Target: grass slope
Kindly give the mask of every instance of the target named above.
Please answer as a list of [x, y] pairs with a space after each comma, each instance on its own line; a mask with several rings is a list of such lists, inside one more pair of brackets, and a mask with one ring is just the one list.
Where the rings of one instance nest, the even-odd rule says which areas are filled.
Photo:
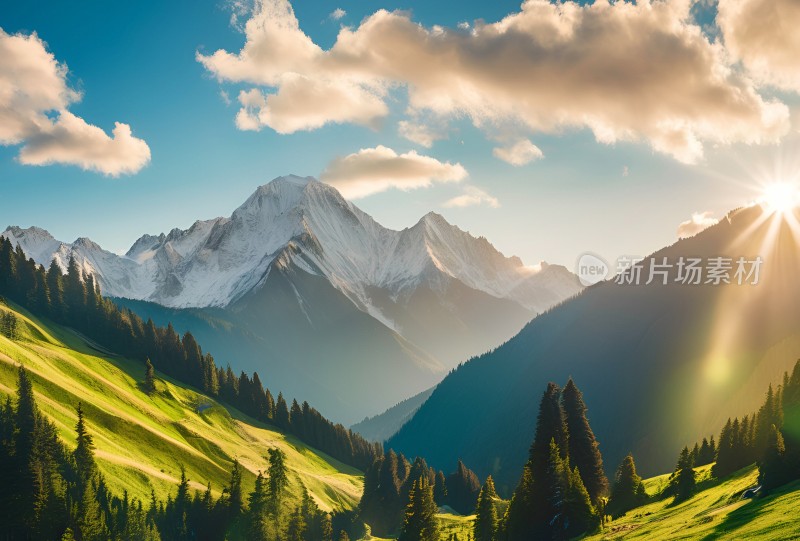
[[143, 364], [111, 355], [68, 329], [39, 320], [19, 307], [0, 305], [0, 314], [11, 309], [17, 314], [19, 336], [13, 341], [0, 335], [0, 397], [16, 393], [17, 365], [23, 365], [32, 377], [35, 395], [41, 411], [55, 423], [69, 447], [75, 444], [76, 404], [83, 403], [89, 431], [94, 439], [98, 464], [112, 490], [118, 494], [127, 489], [129, 494], [148, 501], [152, 489], [162, 501], [175, 492], [182, 464], [193, 487], [202, 490], [209, 481], [216, 497], [228, 482], [233, 459], [237, 458], [242, 463], [244, 488], [249, 493], [259, 470], [265, 470], [267, 449], [277, 447], [287, 453], [290, 472], [290, 493], [299, 498], [301, 481], [323, 510], [348, 509], [356, 506], [363, 490], [363, 478], [360, 472], [308, 447], [292, 436], [284, 435], [273, 427], [255, 421], [233, 409], [227, 409], [212, 399], [165, 377], [157, 379], [157, 392], [150, 397], [139, 387], [144, 378]]
[[[742, 492], [757, 483], [758, 472], [755, 466], [745, 468], [722, 480], [710, 478], [710, 465], [695, 469], [698, 473], [698, 491], [692, 498], [678, 505], [672, 505], [672, 498], [656, 501], [632, 510], [622, 517], [609, 523], [601, 533], [585, 538], [592, 540], [742, 540], [782, 540], [797, 539], [800, 534], [800, 481], [789, 484], [761, 499], [741, 499]], [[649, 494], [657, 493], [665, 487], [668, 475], [663, 475], [644, 481]]]

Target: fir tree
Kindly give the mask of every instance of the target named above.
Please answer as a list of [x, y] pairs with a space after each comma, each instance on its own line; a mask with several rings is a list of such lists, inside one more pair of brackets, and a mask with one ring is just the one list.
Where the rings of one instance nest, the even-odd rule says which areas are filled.
[[577, 466], [569, 471], [569, 461], [565, 465], [565, 473], [567, 486], [562, 511], [566, 519], [565, 530], [565, 536], [570, 538], [595, 529], [600, 522]]
[[692, 466], [694, 466], [691, 453], [687, 447], [684, 447], [680, 454], [676, 469], [671, 482], [671, 491], [675, 497], [675, 502], [685, 501], [692, 496], [695, 490], [696, 482], [696, 475]]
[[533, 482], [526, 484], [529, 494], [521, 494], [519, 486], [514, 496], [519, 500], [519, 504], [509, 508], [509, 540], [515, 541], [529, 538], [531, 535], [544, 536], [548, 530], [548, 525], [556, 513], [552, 505], [554, 486], [552, 482], [553, 466], [551, 458], [551, 442], [560, 454], [561, 460], [568, 457], [568, 436], [564, 412], [561, 404], [559, 387], [551, 382], [547, 387], [540, 402], [535, 437], [530, 449], [527, 465]]
[[446, 481], [443, 471], [438, 471], [435, 478], [434, 485], [434, 498], [437, 504], [437, 505], [441, 506], [445, 504], [448, 495]]
[[788, 482], [793, 479], [786, 457], [786, 450], [783, 436], [776, 426], [772, 425], [769, 438], [768, 438], [765, 450], [759, 465], [759, 481], [764, 492], [767, 493], [773, 489]]
[[286, 539], [288, 541], [304, 541], [304, 537], [306, 529], [304, 518], [299, 507], [297, 507], [290, 517], [287, 528]]
[[736, 437], [733, 424], [729, 417], [721, 431], [717, 448], [716, 464], [712, 468], [712, 474], [719, 479], [735, 471], [735, 463], [736, 465], [734, 442]]
[[582, 479], [592, 501], [596, 502], [599, 498], [607, 493], [608, 487], [608, 482], [603, 469], [603, 463], [598, 443], [590, 426], [586, 414], [587, 408], [583, 400], [582, 393], [570, 378], [562, 393], [562, 401], [566, 419], [567, 430], [569, 437], [569, 445], [568, 454], [571, 465], [578, 468]]
[[270, 511], [275, 515], [277, 515], [283, 496], [285, 490], [288, 485], [288, 469], [286, 465], [286, 455], [278, 448], [268, 449], [268, 459], [269, 463], [268, 472], [268, 502], [270, 507]]
[[82, 496], [78, 503], [77, 510], [77, 516], [75, 526], [76, 537], [81, 541], [105, 541], [108, 539], [104, 517], [98, 501], [95, 484], [90, 480], [82, 492]]
[[228, 510], [231, 517], [234, 518], [238, 517], [241, 513], [243, 508], [242, 477], [241, 466], [238, 459], [234, 459], [229, 485], [227, 489], [228, 493]]
[[156, 391], [155, 378], [155, 371], [153, 365], [148, 357], [145, 362], [145, 370], [144, 385], [144, 389], [147, 394], [152, 394]]
[[499, 539], [518, 540], [528, 539], [530, 535], [530, 518], [535, 511], [532, 499], [533, 489], [533, 477], [529, 464], [523, 468], [523, 472], [519, 482], [500, 525]]
[[623, 460], [616, 472], [615, 479], [609, 500], [606, 506], [606, 511], [613, 516], [617, 517], [622, 515], [628, 511], [645, 503], [647, 496], [642, 479], [637, 475], [634, 459], [632, 455], [628, 454]]
[[76, 433], [77, 435], [77, 445], [73, 454], [79, 479], [81, 483], [88, 485], [90, 480], [96, 471], [96, 467], [94, 459], [94, 448], [93, 439], [86, 429], [84, 415], [81, 402], [79, 402], [76, 409], [77, 413]]
[[447, 477], [447, 502], [453, 509], [462, 514], [470, 514], [475, 508], [481, 488], [480, 482], [476, 474], [471, 470], [465, 466], [463, 462], [458, 460], [456, 471]]
[[433, 496], [433, 488], [424, 476], [415, 481], [409, 494], [409, 501], [406, 508], [405, 517], [398, 541], [439, 541], [438, 521], [436, 517], [437, 508]]
[[290, 428], [290, 417], [288, 407], [283, 395], [279, 391], [276, 407], [275, 422], [277, 427], [287, 430]]
[[496, 541], [497, 515], [494, 501], [497, 497], [493, 480], [490, 474], [484, 484], [479, 494], [475, 520], [473, 530], [475, 541]]

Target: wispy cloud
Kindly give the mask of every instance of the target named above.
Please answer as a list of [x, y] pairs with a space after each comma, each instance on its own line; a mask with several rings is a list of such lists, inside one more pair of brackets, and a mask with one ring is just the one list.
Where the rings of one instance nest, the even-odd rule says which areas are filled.
[[329, 18], [334, 21], [338, 21], [342, 19], [342, 18], [346, 16], [346, 12], [344, 9], [340, 8], [337, 7], [334, 11], [329, 14]]
[[446, 129], [417, 121], [413, 120], [403, 120], [398, 123], [398, 133], [403, 137], [426, 148], [430, 148], [435, 141], [446, 138], [447, 134]]
[[53, 54], [48, 51], [45, 43], [34, 33], [29, 35], [19, 34], [9, 35], [0, 28], [0, 145], [22, 145], [17, 158], [20, 163], [30, 165], [67, 164], [113, 176], [136, 173], [150, 161], [150, 150], [146, 142], [133, 136], [129, 125], [117, 122], [110, 136], [100, 128], [71, 113], [68, 108], [82, 98], [81, 94], [69, 87], [66, 80], [68, 72], [67, 66], [57, 61]]
[[535, 145], [530, 141], [526, 139], [522, 139], [509, 146], [501, 147], [497, 147], [493, 149], [493, 155], [499, 159], [517, 167], [525, 165], [529, 163], [540, 159], [544, 157], [543, 152]]
[[432, 157], [421, 155], [413, 151], [400, 155], [392, 149], [384, 146], [372, 148], [362, 149], [355, 153], [334, 159], [321, 174], [321, 180], [337, 188], [347, 199], [356, 199], [393, 189], [398, 189], [404, 191], [428, 187], [435, 183], [458, 183], [467, 177], [467, 170], [458, 163], [442, 162]]
[[462, 194], [446, 201], [441, 205], [446, 208], [461, 208], [480, 205], [486, 205], [492, 208], [499, 208], [500, 204], [499, 200], [485, 191], [474, 186], [466, 186]]
[[679, 239], [691, 237], [712, 226], [718, 223], [718, 219], [713, 218], [711, 211], [693, 213], [690, 219], [679, 224], [677, 231], [677, 235]]

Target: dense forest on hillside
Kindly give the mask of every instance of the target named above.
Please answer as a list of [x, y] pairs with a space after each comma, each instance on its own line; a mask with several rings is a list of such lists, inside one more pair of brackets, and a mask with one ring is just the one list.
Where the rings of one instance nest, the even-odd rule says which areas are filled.
[[[359, 539], [372, 534], [407, 541], [440, 541], [443, 534], [440, 510], [475, 516], [468, 535], [475, 541], [521, 541], [529, 539], [567, 539], [601, 530], [610, 522], [655, 499], [670, 499], [676, 504], [691, 500], [703, 487], [698, 480], [697, 466], [708, 467], [711, 478], [724, 479], [755, 463], [758, 468], [757, 497], [768, 496], [785, 484], [800, 479], [800, 360], [776, 387], [770, 386], [760, 408], [753, 414], [727, 421], [717, 438], [711, 436], [681, 450], [674, 469], [657, 495], [648, 493], [631, 454], [623, 459], [610, 483], [605, 477], [601, 449], [589, 422], [588, 409], [580, 390], [571, 378], [563, 388], [550, 382], [541, 397], [528, 459], [509, 501], [500, 500], [491, 475], [482, 481], [460, 460], [451, 475], [431, 468], [422, 456], [411, 460], [331, 423], [305, 402], [288, 404], [281, 393], [275, 400], [256, 374], [235, 376], [230, 368], [220, 369], [188, 332], [180, 338], [170, 326], [161, 329], [102, 298], [91, 275], [84, 275], [71, 260], [66, 275], [54, 264], [46, 271], [0, 237], [0, 294], [97, 341], [97, 346], [140, 360], [145, 367], [141, 390], [155, 393], [155, 369], [185, 382], [364, 470], [364, 491], [357, 509], [332, 513], [322, 512], [303, 486], [299, 501], [285, 498], [289, 481], [285, 454], [279, 449], [265, 449], [266, 470], [258, 475], [252, 492], [244, 493], [241, 464], [234, 459], [228, 484], [216, 498], [211, 487], [192, 493], [184, 471], [174, 493], [162, 501], [154, 493], [148, 502], [112, 492], [95, 462], [93, 441], [78, 405], [75, 446], [70, 448], [59, 439], [55, 425], [38, 411], [31, 380], [24, 367], [19, 367], [16, 398], [8, 398], [0, 411], [0, 464], [4, 490], [0, 495], [0, 507], [10, 510], [5, 536], [10, 539], [149, 539], [231, 539], [298, 541]], [[17, 340], [20, 326], [13, 310], [4, 310], [0, 322], [0, 335]]]
[[33, 386], [25, 368], [19, 367], [16, 401], [9, 397], [0, 411], [0, 477], [3, 481], [0, 497], [0, 507], [4, 508], [3, 539], [14, 539], [98, 541], [115, 540], [224, 540], [233, 532], [236, 538], [252, 540], [329, 541], [333, 538], [331, 515], [322, 512], [304, 489], [301, 503], [288, 512], [284, 498], [289, 481], [285, 454], [278, 449], [269, 449], [266, 477], [260, 474], [250, 495], [243, 493], [241, 465], [234, 460], [229, 483], [219, 498], [214, 499], [210, 484], [205, 492], [191, 492], [188, 479], [183, 471], [174, 495], [160, 502], [154, 492], [149, 502], [111, 492], [95, 462], [93, 438], [86, 428], [81, 404], [77, 410], [77, 446], [71, 450], [59, 440], [55, 426], [40, 413], [33, 394]]
[[204, 351], [189, 331], [181, 338], [170, 324], [166, 327], [156, 327], [151, 320], [145, 322], [130, 310], [122, 309], [101, 295], [93, 276], [82, 272], [71, 257], [65, 275], [54, 260], [48, 270], [28, 258], [19, 246], [15, 249], [8, 239], [0, 237], [0, 295], [20, 304], [34, 313], [75, 329], [115, 353], [145, 362], [149, 360], [156, 369], [227, 403], [260, 421], [267, 422], [295, 435], [305, 442], [343, 462], [362, 470], [367, 469], [382, 452], [381, 444], [370, 442], [339, 424], [331, 423], [305, 401], [301, 406], [295, 399], [290, 406], [280, 392], [276, 400], [269, 389], [265, 389], [258, 373], [236, 375], [228, 365], [225, 369], [217, 366], [212, 355]]

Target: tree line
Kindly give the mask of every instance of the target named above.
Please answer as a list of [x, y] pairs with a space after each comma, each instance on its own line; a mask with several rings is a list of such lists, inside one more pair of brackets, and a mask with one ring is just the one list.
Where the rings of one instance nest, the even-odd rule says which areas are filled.
[[331, 515], [321, 511], [301, 483], [302, 498], [296, 505], [286, 496], [289, 479], [285, 454], [279, 449], [268, 449], [268, 471], [259, 473], [254, 489], [248, 496], [243, 493], [241, 464], [233, 460], [229, 483], [217, 500], [212, 496], [210, 483], [205, 491], [192, 492], [183, 467], [176, 492], [163, 501], [152, 494], [148, 502], [111, 492], [95, 461], [93, 440], [87, 428], [81, 403], [77, 404], [76, 445], [71, 450], [59, 439], [55, 425], [41, 414], [34, 398], [32, 381], [25, 368], [19, 367], [16, 401], [9, 395], [0, 413], [0, 506], [4, 511], [3, 528], [0, 538], [11, 540], [74, 541], [190, 541], [221, 541], [231, 536], [252, 541], [330, 541], [334, 540]]
[[800, 478], [800, 359], [795, 364], [791, 372], [784, 372], [782, 382], [775, 389], [771, 384], [766, 393], [764, 401], [756, 413], [744, 417], [741, 421], [737, 418], [728, 419], [720, 434], [717, 452], [716, 462], [711, 472], [717, 477], [723, 477], [739, 469], [755, 462], [759, 468], [759, 481], [764, 495], [779, 486]]
[[[713, 435], [695, 444], [693, 448], [685, 447], [680, 452], [675, 469], [668, 479], [667, 487], [658, 495], [663, 498], [673, 497], [676, 504], [689, 499], [697, 490], [697, 475], [693, 468], [710, 464], [712, 477], [722, 479], [754, 463], [758, 466], [759, 474], [760, 495], [765, 495], [780, 486], [800, 478], [800, 384], [800, 359], [795, 365], [791, 373], [785, 371], [782, 383], [775, 388], [770, 384], [761, 407], [755, 413], [739, 418], [728, 418], [720, 433], [717, 444]], [[647, 497], [641, 484], [639, 489], [627, 491], [625, 505], [613, 510], [617, 515], [647, 502]], [[632, 473], [628, 472], [621, 474], [628, 480], [636, 477], [633, 459], [628, 456]]]
[[[364, 536], [363, 523], [369, 524], [372, 533], [381, 537], [401, 534], [402, 539], [438, 539], [438, 533], [433, 534], [437, 507], [448, 506], [458, 513], [469, 514], [475, 510], [481, 488], [480, 482], [476, 474], [459, 461], [455, 471], [447, 475], [428, 466], [424, 458], [418, 456], [412, 463], [402, 454], [389, 450], [385, 455], [380, 457], [365, 471], [364, 490], [357, 512], [354, 529], [349, 532], [354, 538]], [[422, 521], [419, 516], [431, 516]], [[429, 532], [424, 536], [422, 530]]]
[[[366, 470], [383, 451], [379, 443], [370, 442], [340, 424], [334, 424], [305, 402], [301, 405], [294, 401], [290, 408], [280, 393], [275, 401], [270, 390], [265, 388], [257, 372], [250, 376], [243, 371], [237, 376], [230, 367], [217, 367], [213, 355], [204, 351], [189, 331], [180, 337], [171, 324], [159, 328], [149, 319], [145, 322], [129, 309], [121, 309], [111, 301], [103, 297], [93, 275], [80, 269], [74, 257], [70, 257], [65, 275], [54, 259], [47, 270], [27, 257], [19, 244], [15, 249], [9, 239], [0, 236], [0, 296], [6, 297], [34, 313], [70, 327], [116, 353], [145, 363], [149, 361], [154, 368], [165, 374], [215, 397], [260, 421], [273, 424], [342, 462], [362, 470]], [[4, 321], [2, 327], [4, 335], [8, 326]]]

